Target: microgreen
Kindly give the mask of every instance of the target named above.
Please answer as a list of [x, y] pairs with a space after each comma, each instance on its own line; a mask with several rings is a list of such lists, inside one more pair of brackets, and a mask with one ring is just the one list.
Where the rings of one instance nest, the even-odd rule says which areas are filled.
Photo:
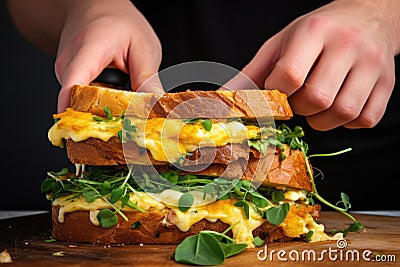
[[248, 145], [251, 147], [255, 148], [257, 150], [265, 157], [267, 156], [267, 148], [269, 144], [267, 140], [265, 139], [249, 139], [248, 141]]
[[124, 117], [123, 119], [122, 130], [118, 132], [118, 135], [122, 143], [125, 143], [130, 140], [134, 140], [132, 133], [136, 133], [137, 131], [137, 126], [133, 125], [130, 119]]
[[97, 218], [101, 227], [106, 228], [110, 228], [114, 226], [118, 223], [118, 218], [116, 214], [116, 212], [114, 212], [109, 209], [103, 209], [97, 214]]
[[134, 223], [131, 225], [131, 228], [132, 230], [137, 229], [141, 227], [141, 223], [138, 221]]
[[206, 131], [210, 131], [212, 128], [212, 121], [209, 119], [193, 118], [191, 119], [184, 119], [183, 122], [187, 124], [193, 124], [198, 122], [202, 122], [201, 123], [203, 127]]
[[264, 240], [262, 239], [258, 236], [256, 236], [253, 241], [254, 245], [257, 247], [259, 247], [263, 245], [264, 244]]
[[43, 240], [44, 242], [49, 243], [57, 242], [58, 240], [54, 238], [50, 238], [50, 239]]
[[189, 119], [184, 119], [183, 122], [187, 124], [191, 124], [201, 121], [201, 119], [199, 118], [193, 118]]
[[355, 222], [348, 227], [348, 228], [337, 230], [333, 229], [332, 232], [332, 234], [341, 233], [345, 236], [350, 232], [356, 232], [364, 228], [363, 224], [362, 224], [359, 222]]
[[234, 224], [222, 233], [214, 231], [202, 231], [196, 235], [190, 236], [185, 239], [176, 247], [174, 255], [175, 261], [182, 263], [198, 265], [219, 265], [223, 263], [226, 258], [233, 256], [241, 252], [247, 248], [247, 244], [236, 244], [233, 239], [225, 234], [236, 224]]
[[306, 242], [310, 242], [313, 234], [315, 233], [313, 231], [309, 231], [309, 233], [308, 231], [305, 237], [306, 238]]
[[125, 112], [118, 116], [113, 116], [109, 108], [107, 107], [103, 107], [103, 110], [106, 115], [106, 118], [103, 117], [93, 116], [93, 120], [97, 122], [108, 122], [112, 121], [115, 122], [123, 119], [125, 115]]
[[[341, 192], [341, 200], [336, 203], [335, 205], [326, 200], [318, 193], [314, 179], [314, 176], [308, 159], [311, 157], [317, 157], [334, 156], [342, 154], [351, 151], [351, 148], [349, 148], [336, 152], [328, 154], [314, 154], [307, 157], [307, 151], [305, 147], [300, 147], [300, 149], [303, 153], [306, 159], [306, 166], [310, 179], [314, 191], [308, 193], [308, 199], [312, 199], [314, 197], [320, 201], [320, 202], [350, 218], [354, 222], [348, 228], [340, 230], [336, 230], [335, 232], [342, 232], [345, 237], [349, 231], [350, 232], [357, 231], [363, 229], [363, 224], [357, 221], [351, 214], [347, 212], [349, 208], [352, 208], [350, 203], [349, 198], [345, 193]], [[343, 207], [338, 206], [341, 204]], [[311, 201], [314, 202], [314, 200]]]
[[189, 192], [182, 194], [178, 201], [178, 205], [179, 209], [183, 212], [185, 212], [190, 209], [190, 208], [193, 204], [194, 203], [194, 199], [193, 195]]
[[288, 203], [285, 203], [278, 206], [272, 207], [267, 210], [266, 211], [265, 216], [269, 222], [270, 223], [274, 225], [278, 225], [282, 223], [287, 216], [288, 212], [289, 212], [290, 206]]
[[212, 121], [209, 119], [205, 119], [202, 121], [202, 125], [203, 127], [206, 131], [210, 131], [212, 128]]

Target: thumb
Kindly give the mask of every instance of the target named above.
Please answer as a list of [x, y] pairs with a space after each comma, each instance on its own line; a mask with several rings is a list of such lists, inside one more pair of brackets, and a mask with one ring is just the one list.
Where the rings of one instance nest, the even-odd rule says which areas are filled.
[[154, 93], [160, 95], [165, 93], [158, 75], [158, 72], [161, 61], [161, 48], [158, 52], [158, 49], [139, 49], [141, 50], [136, 49], [136, 51], [143, 51], [143, 53], [130, 53], [128, 56], [129, 69], [130, 73], [132, 90], [137, 91]]
[[72, 86], [76, 84], [88, 84], [95, 79], [108, 64], [111, 60], [104, 56], [101, 56], [106, 54], [102, 51], [98, 51], [93, 47], [90, 49], [86, 49], [83, 46], [70, 60], [68, 63], [63, 66], [58, 66], [56, 61], [56, 70], [58, 79], [62, 86], [58, 98], [58, 112], [63, 112], [66, 108], [70, 106], [70, 97]]

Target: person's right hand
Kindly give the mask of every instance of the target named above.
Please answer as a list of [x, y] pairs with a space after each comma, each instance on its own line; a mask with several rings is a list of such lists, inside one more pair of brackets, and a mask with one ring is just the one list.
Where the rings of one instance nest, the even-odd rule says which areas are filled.
[[[79, 0], [72, 2], [67, 13], [59, 44], [55, 67], [56, 76], [62, 86], [58, 100], [58, 112], [64, 111], [69, 106], [71, 89], [74, 84], [88, 84], [92, 81], [107, 67], [115, 67], [130, 75], [132, 89], [136, 91], [146, 80], [158, 72], [162, 55], [160, 42], [152, 28], [142, 14], [128, 0], [99, 1]], [[145, 87], [144, 90], [160, 94], [164, 91], [159, 83], [154, 82]]]

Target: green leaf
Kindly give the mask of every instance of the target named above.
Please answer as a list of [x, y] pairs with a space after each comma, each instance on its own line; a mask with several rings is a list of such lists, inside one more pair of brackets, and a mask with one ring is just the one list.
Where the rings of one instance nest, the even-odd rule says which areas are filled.
[[114, 226], [118, 223], [118, 218], [116, 214], [112, 211], [109, 209], [103, 209], [97, 214], [97, 218], [99, 222], [101, 227], [106, 228], [110, 228]]
[[182, 212], [186, 212], [192, 206], [194, 202], [194, 198], [192, 194], [189, 192], [182, 194], [178, 201], [178, 204], [179, 208]]
[[54, 173], [55, 176], [65, 176], [69, 174], [68, 168], [63, 168], [58, 172]]
[[129, 198], [130, 198], [129, 194], [126, 194], [122, 199], [121, 207], [124, 208], [125, 205], [132, 209], [138, 210], [138, 211], [142, 212], [146, 212], [147, 211], [141, 208], [135, 203], [131, 202]]
[[205, 119], [202, 121], [202, 125], [203, 127], [206, 131], [210, 131], [212, 128], [212, 123], [210, 119]]
[[314, 232], [313, 231], [309, 231], [308, 233], [307, 231], [306, 237], [306, 241], [309, 242], [311, 241], [311, 238]]
[[277, 204], [281, 201], [285, 199], [285, 196], [283, 191], [279, 190], [274, 190], [276, 191], [272, 191], [271, 195], [271, 199], [273, 203]]
[[356, 232], [364, 228], [364, 226], [363, 224], [359, 222], [354, 222], [356, 223], [351, 224], [348, 228], [339, 230], [332, 230], [332, 233], [333, 235], [337, 233], [343, 233], [344, 237], [345, 236], [350, 232]]
[[208, 184], [207, 184], [204, 186], [203, 187], [205, 194], [209, 194], [209, 195], [213, 196], [217, 193], [216, 186], [214, 183], [210, 183]]
[[336, 206], [341, 203], [343, 204], [344, 208], [346, 211], [351, 208], [351, 204], [349, 200], [349, 198], [346, 193], [341, 192], [341, 202], [340, 200], [337, 204], [336, 202]]
[[164, 172], [160, 174], [162, 177], [168, 181], [173, 184], [177, 184], [177, 183], [179, 179], [179, 177], [177, 173], [172, 171], [167, 171], [169, 172]]
[[266, 217], [269, 222], [270, 223], [274, 225], [278, 225], [282, 223], [286, 217], [289, 211], [290, 207], [291, 206], [287, 203], [284, 203], [284, 204], [274, 207], [269, 208], [266, 212]]
[[174, 256], [175, 261], [182, 263], [198, 265], [219, 265], [223, 263], [225, 259], [225, 254], [223, 249], [220, 243], [212, 234], [204, 233], [197, 234], [199, 235], [190, 236], [185, 239], [177, 246], [175, 251]]
[[266, 198], [256, 191], [250, 191], [251, 196], [252, 200], [253, 203], [259, 208], [264, 208], [268, 206], [269, 204], [268, 200]]
[[184, 119], [183, 122], [187, 124], [190, 124], [200, 121], [200, 118], [193, 118], [191, 119]]
[[262, 139], [249, 139], [248, 141], [248, 145], [251, 147], [255, 148], [257, 150], [265, 157], [267, 152], [268, 142], [266, 140]]
[[108, 107], [104, 107], [103, 109], [106, 115], [107, 119], [112, 120], [113, 118], [113, 117], [109, 108]]
[[112, 203], [114, 203], [118, 201], [123, 195], [123, 189], [119, 187], [120, 188], [116, 188], [111, 191], [111, 194], [109, 200]]
[[58, 240], [54, 238], [52, 238], [44, 240], [44, 242], [49, 243], [57, 242]]
[[254, 245], [257, 247], [259, 247], [263, 245], [264, 244], [264, 240], [262, 239], [258, 236], [256, 236], [253, 241]]
[[240, 200], [236, 202], [235, 201], [234, 206], [241, 207], [243, 207], [244, 212], [247, 219], [249, 219], [249, 205], [247, 201], [243, 200]]
[[224, 252], [225, 258], [227, 258], [235, 255], [238, 254], [247, 248], [247, 244], [238, 244], [230, 243], [226, 244], [221, 242], [221, 244], [220, 244]]
[[49, 177], [43, 181], [41, 185], [41, 191], [42, 193], [46, 193], [46, 194], [51, 192], [53, 188], [54, 179]]
[[83, 196], [88, 203], [92, 203], [93, 202], [98, 198], [101, 196], [95, 191], [91, 189], [85, 189], [82, 193]]
[[133, 223], [131, 227], [132, 230], [140, 228], [141, 224], [138, 220], [137, 222]]
[[111, 191], [111, 185], [109, 181], [104, 181], [100, 186], [101, 189], [100, 194], [103, 196], [109, 194]]

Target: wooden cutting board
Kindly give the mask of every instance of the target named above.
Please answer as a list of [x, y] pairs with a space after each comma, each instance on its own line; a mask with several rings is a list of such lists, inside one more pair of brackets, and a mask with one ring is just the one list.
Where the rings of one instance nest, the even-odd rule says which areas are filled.
[[[4, 220], [0, 220], [0, 252], [6, 249], [11, 256], [15, 266], [109, 266], [113, 265], [124, 266], [185, 266], [177, 263], [173, 260], [174, 245], [142, 245], [106, 246], [100, 245], [57, 242], [47, 243], [43, 241], [50, 238], [50, 214], [37, 215]], [[249, 250], [225, 260], [224, 266], [303, 266], [309, 264], [313, 266], [400, 266], [400, 217], [392, 217], [368, 215], [355, 215], [357, 219], [366, 226], [363, 231], [351, 233], [339, 244], [335, 241], [314, 243], [298, 242], [280, 242]], [[322, 212], [320, 222], [326, 226], [327, 232], [331, 229], [341, 229], [351, 222], [338, 212]], [[385, 260], [385, 262], [377, 262], [378, 259]]]

